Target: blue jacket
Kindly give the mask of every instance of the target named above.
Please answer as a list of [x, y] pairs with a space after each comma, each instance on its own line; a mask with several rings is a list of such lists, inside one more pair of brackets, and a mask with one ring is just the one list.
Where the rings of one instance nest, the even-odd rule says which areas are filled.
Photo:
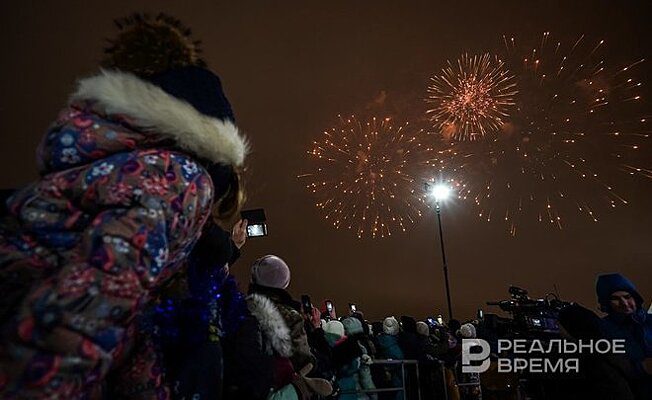
[[405, 358], [402, 350], [399, 345], [398, 340], [398, 336], [390, 335], [382, 333], [384, 334], [379, 335], [378, 340], [380, 347], [380, 353], [387, 359], [401, 360]]
[[611, 314], [602, 319], [601, 329], [604, 336], [609, 339], [624, 339], [627, 358], [634, 362], [639, 369], [641, 367], [641, 363], [645, 358], [652, 357], [652, 315], [648, 314], [644, 309], [639, 308], [636, 313], [630, 316]]
[[603, 336], [609, 339], [624, 339], [627, 358], [631, 360], [642, 372], [641, 360], [652, 356], [652, 318], [643, 307], [643, 300], [632, 282], [623, 275], [616, 273], [599, 275], [596, 284], [596, 292], [603, 311], [610, 312], [609, 298], [614, 292], [623, 291], [629, 292], [636, 301], [637, 311], [632, 315], [626, 315], [611, 313], [602, 319], [600, 326], [600, 330]]

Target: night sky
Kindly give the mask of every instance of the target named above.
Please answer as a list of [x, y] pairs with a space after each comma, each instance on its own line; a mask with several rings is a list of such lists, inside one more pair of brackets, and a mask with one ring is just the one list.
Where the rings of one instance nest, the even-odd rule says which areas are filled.
[[[605, 39], [611, 57], [624, 62], [647, 57], [642, 73], [644, 102], [652, 98], [652, 52], [652, 3], [646, 1], [540, 2], [453, 2], [393, 1], [264, 2], [260, 1], [120, 1], [46, 1], [4, 2], [0, 5], [0, 48], [3, 52], [0, 67], [0, 188], [19, 187], [36, 178], [35, 149], [46, 128], [73, 89], [76, 78], [95, 73], [106, 39], [115, 33], [111, 20], [136, 11], [165, 12], [180, 18], [203, 43], [205, 60], [221, 77], [241, 129], [247, 134], [253, 148], [247, 162], [247, 208], [265, 207], [271, 236], [249, 241], [239, 262], [232, 269], [245, 289], [249, 277], [248, 266], [257, 257], [271, 253], [285, 258], [293, 272], [290, 290], [295, 296], [311, 293], [314, 303], [332, 297], [341, 312], [353, 301], [373, 320], [391, 314], [431, 315], [445, 312], [445, 296], [434, 212], [421, 220], [406, 233], [383, 239], [357, 239], [352, 231], [335, 230], [323, 220], [297, 175], [310, 168], [306, 153], [313, 139], [336, 123], [338, 114], [364, 113], [381, 91], [386, 91], [388, 108], [403, 110], [407, 119], [424, 96], [427, 77], [463, 52], [478, 53], [498, 47], [502, 33], [530, 39], [550, 30], [558, 39], [571, 40], [583, 34], [593, 39]], [[556, 284], [562, 297], [595, 308], [594, 279], [599, 272], [622, 272], [633, 280], [648, 303], [652, 296], [652, 211], [652, 180], [629, 187], [630, 205], [602, 215], [598, 224], [579, 217], [562, 231], [534, 226], [523, 227], [516, 238], [508, 237], [502, 224], [479, 221], [469, 203], [457, 202], [444, 206], [443, 219], [455, 313], [457, 318], [470, 318], [486, 301], [504, 298], [509, 284], [524, 286], [533, 295], [545, 295]]]

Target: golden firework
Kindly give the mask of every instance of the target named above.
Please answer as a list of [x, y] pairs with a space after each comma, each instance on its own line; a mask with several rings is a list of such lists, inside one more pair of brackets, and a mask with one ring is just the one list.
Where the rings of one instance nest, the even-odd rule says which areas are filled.
[[517, 93], [515, 86], [514, 77], [506, 68], [504, 62], [488, 54], [471, 56], [465, 53], [455, 64], [448, 61], [448, 67], [443, 69], [440, 75], [436, 75], [430, 78], [430, 84], [427, 88], [428, 94], [426, 100], [431, 108], [427, 110], [435, 130], [450, 138], [457, 140], [474, 140], [500, 131], [504, 120], [509, 115], [509, 111], [514, 105], [514, 97]]
[[308, 152], [313, 168], [312, 172], [302, 174], [298, 178], [311, 180], [305, 187], [317, 198], [316, 206], [334, 227], [353, 230], [359, 238], [366, 237], [376, 238], [390, 236], [395, 232], [403, 232], [420, 217], [427, 206], [419, 189], [419, 183], [429, 166], [432, 149], [423, 144], [427, 135], [424, 131], [412, 129], [408, 124], [396, 124], [389, 118], [372, 118], [363, 123], [353, 116], [344, 119], [340, 116], [338, 125], [324, 132]]
[[600, 212], [629, 203], [624, 193], [636, 183], [631, 177], [651, 178], [649, 136], [650, 132], [649, 121], [640, 91], [642, 85], [637, 68], [644, 60], [613, 66], [608, 64], [604, 56], [605, 41], [589, 41], [584, 36], [567, 44], [552, 41], [546, 32], [534, 45], [520, 46], [515, 39], [503, 38], [505, 48], [500, 57], [514, 74], [518, 92], [513, 99], [515, 104], [508, 117], [501, 120], [500, 134], [472, 143], [455, 143], [443, 140], [437, 163], [443, 174], [457, 181], [460, 197], [472, 200], [478, 208], [478, 215], [486, 221], [503, 221], [514, 236], [518, 226], [531, 221], [542, 223], [561, 229], [578, 215], [591, 222], [598, 222]]

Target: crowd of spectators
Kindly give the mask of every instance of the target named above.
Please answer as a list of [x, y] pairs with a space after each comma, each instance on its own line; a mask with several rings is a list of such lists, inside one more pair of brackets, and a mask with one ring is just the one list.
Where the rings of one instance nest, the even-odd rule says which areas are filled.
[[[246, 241], [247, 221], [238, 219], [246, 197], [242, 177], [249, 144], [239, 130], [218, 76], [207, 67], [187, 29], [172, 17], [136, 15], [117, 22], [119, 33], [106, 50], [100, 73], [80, 80], [67, 105], [52, 124], [37, 150], [39, 176], [34, 182], [8, 194], [0, 226], [0, 399], [182, 399], [186, 400], [245, 399], [409, 399], [420, 398], [480, 399], [480, 386], [458, 372], [462, 339], [475, 337], [483, 321], [460, 322], [388, 316], [382, 321], [367, 321], [359, 308], [338, 316], [332, 302], [319, 309], [307, 301], [296, 301], [289, 292], [291, 270], [281, 258], [268, 254], [251, 265], [251, 281], [237, 283], [230, 272]], [[570, 335], [626, 339], [627, 357], [589, 362], [601, 366], [586, 386], [622, 399], [649, 399], [652, 347], [652, 320], [643, 310], [643, 299], [628, 279], [616, 274], [598, 279], [598, 297], [607, 316], [604, 320], [580, 308], [570, 308], [565, 317]]]

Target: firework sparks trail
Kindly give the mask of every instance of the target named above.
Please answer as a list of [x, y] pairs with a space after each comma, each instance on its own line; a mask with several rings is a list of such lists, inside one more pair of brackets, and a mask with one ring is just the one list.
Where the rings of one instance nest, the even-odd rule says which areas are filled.
[[313, 168], [312, 172], [302, 174], [298, 178], [310, 180], [306, 187], [317, 199], [316, 205], [322, 212], [325, 219], [338, 229], [343, 228], [353, 230], [359, 238], [366, 237], [376, 238], [390, 236], [395, 232], [405, 232], [422, 214], [427, 205], [422, 196], [416, 189], [418, 181], [430, 167], [432, 149], [423, 144], [428, 141], [425, 132], [413, 129], [408, 124], [396, 125], [388, 118], [373, 118], [366, 122], [361, 122], [354, 116], [345, 119], [340, 116], [338, 125], [324, 132], [308, 152]]
[[500, 131], [504, 119], [509, 116], [509, 111], [514, 105], [514, 97], [517, 93], [513, 76], [505, 67], [503, 62], [496, 57], [486, 54], [479, 56], [470, 56], [466, 53], [454, 64], [449, 61], [447, 67], [441, 70], [441, 74], [431, 77], [428, 92], [427, 102], [431, 108], [427, 112], [433, 125], [436, 130], [445, 132], [448, 136], [456, 140], [474, 140]]
[[572, 219], [581, 214], [585, 220], [597, 222], [599, 212], [629, 203], [621, 191], [632, 182], [628, 177], [651, 179], [649, 136], [651, 132], [640, 92], [643, 83], [637, 74], [637, 68], [644, 60], [613, 66], [606, 61], [604, 41], [591, 42], [583, 36], [567, 45], [552, 41], [549, 33], [545, 33], [534, 47], [520, 47], [514, 38], [503, 38], [504, 49], [500, 57], [505, 66], [515, 77], [514, 107], [501, 121], [500, 132], [475, 142], [450, 142], [444, 129], [439, 129], [442, 144], [432, 162], [443, 175], [451, 177], [461, 198], [473, 201], [481, 218], [490, 221], [499, 215], [512, 235], [516, 235], [517, 226], [527, 221], [538, 221], [560, 229]]

